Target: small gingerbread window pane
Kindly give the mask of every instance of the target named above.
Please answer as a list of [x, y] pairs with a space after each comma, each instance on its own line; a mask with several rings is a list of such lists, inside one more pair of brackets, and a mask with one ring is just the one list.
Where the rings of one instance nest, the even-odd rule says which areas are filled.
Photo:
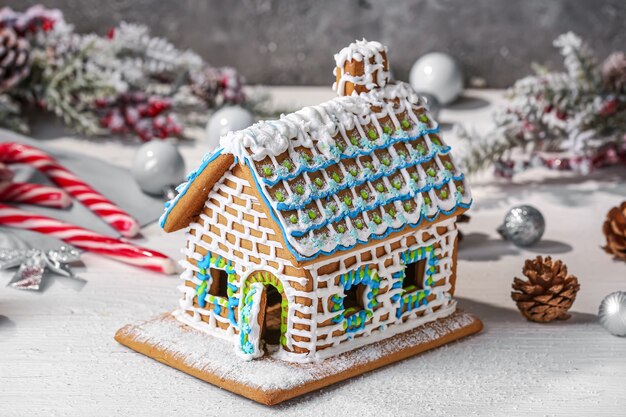
[[363, 295], [366, 289], [366, 285], [362, 284], [357, 284], [359, 285], [354, 285], [344, 291], [343, 305], [345, 310], [345, 315], [350, 315], [355, 313], [364, 309], [363, 300]]
[[424, 277], [426, 269], [427, 259], [424, 259], [411, 263], [410, 263], [405, 266], [403, 283], [403, 289], [407, 292], [424, 289]]
[[210, 268], [209, 272], [212, 278], [212, 282], [209, 290], [209, 294], [216, 296], [223, 297], [227, 297], [228, 280], [228, 276], [227, 271], [213, 268]]

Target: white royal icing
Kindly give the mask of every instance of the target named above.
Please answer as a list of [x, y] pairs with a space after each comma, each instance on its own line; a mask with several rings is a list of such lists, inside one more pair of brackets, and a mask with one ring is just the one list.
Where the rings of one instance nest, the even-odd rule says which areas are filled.
[[[345, 95], [345, 87], [346, 83], [364, 86], [367, 90], [371, 90], [377, 87], [385, 87], [390, 74], [384, 68], [384, 62], [383, 51], [386, 55], [387, 49], [380, 43], [375, 41], [369, 42], [364, 39], [355, 42], [344, 48], [334, 56], [336, 64], [334, 71], [335, 76], [339, 75], [338, 81], [333, 84], [333, 90], [337, 92], [341, 96]], [[364, 62], [364, 75], [358, 75], [346, 74], [344, 70], [345, 64], [352, 61]], [[374, 57], [374, 63], [369, 62]], [[376, 73], [376, 79], [373, 78]]]

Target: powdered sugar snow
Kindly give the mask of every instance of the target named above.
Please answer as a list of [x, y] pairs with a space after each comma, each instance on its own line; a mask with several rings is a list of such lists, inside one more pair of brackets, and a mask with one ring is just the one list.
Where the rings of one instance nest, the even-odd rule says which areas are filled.
[[213, 374], [223, 379], [254, 388], [269, 391], [291, 389], [322, 378], [340, 373], [357, 366], [363, 365], [413, 346], [433, 341], [451, 332], [469, 325], [476, 319], [464, 312], [457, 312], [450, 316], [413, 331], [402, 334], [319, 362], [303, 364], [289, 363], [270, 356], [251, 361], [245, 361], [236, 355], [233, 344], [198, 331], [182, 324], [169, 315], [127, 327], [122, 331], [126, 337], [140, 343], [144, 343], [158, 350], [182, 360], [187, 366]]

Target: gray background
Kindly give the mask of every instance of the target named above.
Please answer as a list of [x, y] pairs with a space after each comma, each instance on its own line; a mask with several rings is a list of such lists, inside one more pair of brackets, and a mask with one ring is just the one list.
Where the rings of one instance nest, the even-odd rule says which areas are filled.
[[[626, 0], [597, 1], [591, 0], [424, 0], [420, 1], [344, 0], [252, 0], [238, 1], [216, 0], [55, 0], [40, 1], [47, 6], [60, 8], [65, 12], [67, 20], [74, 23], [79, 31], [94, 31], [101, 34], [121, 20], [140, 22], [149, 25], [154, 33], [171, 39], [177, 46], [195, 49], [215, 66], [230, 65], [237, 67], [251, 83], [329, 85], [332, 81], [332, 54], [356, 38], [364, 37], [386, 43], [390, 48], [391, 65], [397, 79], [407, 79], [410, 68], [416, 58], [429, 51], [439, 50], [452, 53], [463, 65], [468, 80], [482, 78], [490, 87], [503, 87], [529, 72], [529, 63], [533, 61], [559, 66], [561, 62], [551, 45], [552, 40], [561, 33], [572, 29], [588, 40], [601, 59], [613, 50], [626, 49]], [[20, 9], [39, 2], [35, 0], [1, 0], [0, 4]]]

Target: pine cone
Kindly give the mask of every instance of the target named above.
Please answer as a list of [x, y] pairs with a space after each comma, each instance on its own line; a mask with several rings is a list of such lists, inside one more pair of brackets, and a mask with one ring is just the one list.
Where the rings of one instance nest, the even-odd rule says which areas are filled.
[[529, 280], [525, 281], [516, 277], [512, 286], [513, 290], [511, 296], [523, 316], [532, 321], [539, 322], [550, 322], [554, 320], [567, 320], [570, 316], [566, 313], [571, 307], [575, 299], [580, 286], [576, 277], [568, 274], [567, 267], [560, 260], [552, 261], [551, 257], [544, 258], [539, 256], [532, 260], [526, 260], [523, 269], [523, 273]]
[[212, 67], [207, 67], [200, 72], [192, 76], [191, 89], [192, 93], [207, 103], [208, 107], [212, 107], [216, 106], [220, 88], [220, 84], [218, 71]]
[[8, 27], [0, 29], [0, 93], [5, 92], [18, 83], [27, 76], [30, 69], [29, 51], [30, 47], [28, 41], [23, 38], [17, 36], [14, 30]]
[[191, 92], [206, 102], [209, 107], [214, 107], [225, 104], [242, 104], [245, 100], [245, 95], [243, 89], [246, 80], [234, 69], [229, 67], [218, 68], [206, 67], [201, 71], [191, 76]]
[[617, 258], [626, 261], [626, 201], [623, 201], [619, 207], [614, 207], [608, 212], [607, 217], [603, 225], [603, 232], [608, 243], [603, 248], [606, 252], [613, 255]]

